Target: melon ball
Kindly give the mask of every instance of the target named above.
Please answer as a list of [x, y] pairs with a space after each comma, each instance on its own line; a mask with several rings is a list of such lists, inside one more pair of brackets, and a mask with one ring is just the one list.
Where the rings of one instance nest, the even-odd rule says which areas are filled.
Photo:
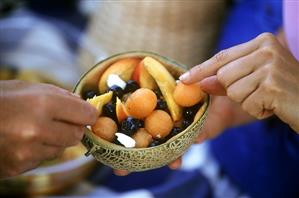
[[136, 143], [135, 147], [138, 148], [143, 148], [148, 147], [148, 146], [152, 141], [153, 140], [151, 135], [143, 128], [141, 128], [133, 135], [133, 139], [137, 142]]
[[155, 93], [151, 90], [146, 88], [141, 88], [139, 89], [138, 89], [129, 96], [125, 103], [127, 111], [131, 116], [140, 119], [142, 119], [146, 117], [150, 114], [152, 113], [156, 106], [157, 102], [157, 97]]
[[201, 101], [204, 98], [205, 94], [201, 89], [198, 83], [197, 85], [196, 83], [187, 85], [182, 83], [183, 82], [179, 82], [176, 86], [174, 91], [173, 93], [173, 97], [176, 103], [181, 106], [184, 107], [189, 107], [194, 105]]
[[171, 118], [169, 114], [167, 112], [160, 110], [154, 110], [145, 120], [145, 128], [148, 132], [148, 133], [152, 135], [153, 138], [163, 138], [167, 136], [171, 131], [173, 127], [173, 123]]
[[117, 126], [116, 122], [112, 119], [108, 117], [99, 117], [96, 122], [91, 128], [92, 128], [92, 132], [103, 139], [107, 140], [107, 141], [111, 142], [113, 141], [115, 137], [115, 133], [117, 132]]

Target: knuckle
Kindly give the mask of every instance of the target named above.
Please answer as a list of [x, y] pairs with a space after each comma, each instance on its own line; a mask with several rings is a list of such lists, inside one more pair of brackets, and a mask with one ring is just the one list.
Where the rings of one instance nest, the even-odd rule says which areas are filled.
[[227, 86], [226, 79], [225, 70], [222, 68], [221, 68], [217, 71], [217, 75], [216, 73], [218, 81], [224, 86], [226, 87]]
[[228, 50], [226, 49], [224, 50], [222, 50], [215, 54], [213, 58], [216, 62], [222, 62], [226, 59], [228, 52]]
[[261, 72], [267, 75], [267, 76], [271, 75], [273, 69], [273, 65], [271, 64], [268, 64], [264, 65], [260, 72]]
[[262, 84], [261, 87], [263, 92], [265, 92], [265, 93], [270, 95], [270, 96], [278, 94], [282, 93], [281, 92], [281, 91], [272, 75], [268, 75], [268, 76]]
[[24, 141], [33, 141], [37, 140], [38, 136], [39, 136], [40, 128], [39, 126], [32, 124], [31, 126], [23, 129], [19, 132], [18, 137], [19, 138]]
[[255, 102], [252, 101], [253, 104], [248, 103], [250, 102], [244, 101], [246, 102], [243, 102], [241, 106], [243, 110], [249, 114], [254, 117], [256, 117], [256, 115], [254, 109], [251, 107], [253, 106], [257, 107], [256, 106]]
[[227, 96], [236, 102], [240, 102], [239, 95], [238, 94], [233, 88], [229, 87], [227, 90]]
[[267, 45], [267, 46], [262, 47], [260, 51], [259, 49], [259, 56], [266, 58], [268, 60], [272, 60], [274, 58], [275, 52], [275, 51], [271, 45]]
[[270, 43], [277, 41], [276, 40], [275, 36], [271, 33], [267, 32], [263, 33], [258, 36], [258, 39], [260, 39], [265, 42]]

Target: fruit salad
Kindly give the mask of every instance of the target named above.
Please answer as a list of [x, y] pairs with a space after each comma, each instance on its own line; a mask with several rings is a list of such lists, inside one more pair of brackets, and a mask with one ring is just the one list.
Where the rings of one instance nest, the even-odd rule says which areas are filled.
[[142, 58], [123, 58], [110, 65], [104, 72], [99, 79], [98, 86], [98, 90], [84, 90], [81, 97], [86, 100], [91, 104], [96, 107], [99, 113], [99, 117], [94, 125], [89, 127], [92, 132], [97, 136], [112, 143], [129, 148], [141, 148], [158, 146], [174, 136], [185, 130], [195, 119], [196, 115], [202, 104], [206, 94], [202, 92], [198, 84], [186, 85], [177, 80], [160, 62], [151, 57]]

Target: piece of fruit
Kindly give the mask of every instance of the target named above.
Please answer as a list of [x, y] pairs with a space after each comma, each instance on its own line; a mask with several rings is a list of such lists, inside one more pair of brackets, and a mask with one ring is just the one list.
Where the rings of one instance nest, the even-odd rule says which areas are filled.
[[157, 84], [153, 77], [152, 77], [144, 67], [143, 61], [141, 61], [135, 69], [133, 74], [132, 79], [136, 81], [142, 88], [147, 88], [153, 90], [157, 88]]
[[103, 139], [107, 140], [107, 141], [111, 142], [113, 141], [115, 137], [115, 133], [117, 132], [117, 125], [115, 122], [115, 121], [108, 117], [99, 117], [96, 122], [91, 128], [92, 128], [92, 132]]
[[112, 101], [113, 101], [115, 102], [117, 97], [120, 98], [122, 98], [124, 93], [123, 89], [120, 87], [116, 85], [114, 85], [108, 89], [110, 90], [108, 91], [112, 91], [113, 92], [113, 96]]
[[193, 120], [195, 115], [200, 107], [201, 105], [199, 104], [195, 104], [197, 105], [194, 105], [190, 107], [186, 107], [183, 112], [183, 118], [186, 119]]
[[126, 84], [126, 82], [121, 79], [118, 75], [114, 74], [110, 74], [108, 77], [107, 81], [107, 85], [110, 89], [113, 86], [117, 86], [123, 89], [124, 91]]
[[132, 80], [129, 80], [126, 84], [124, 91], [126, 93], [131, 93], [135, 91], [140, 88], [136, 81]]
[[182, 121], [182, 129], [184, 130], [185, 129], [190, 125], [192, 125], [190, 124], [194, 121], [193, 120], [185, 119]]
[[102, 115], [105, 116], [112, 118], [114, 120], [116, 120], [117, 116], [116, 118], [116, 105], [114, 103], [110, 102], [108, 103], [103, 106]]
[[87, 90], [83, 92], [82, 97], [85, 101], [86, 100], [92, 98], [98, 94], [97, 91], [93, 90]]
[[171, 118], [169, 114], [164, 111], [160, 110], [154, 110], [145, 120], [145, 128], [148, 132], [148, 133], [152, 135], [153, 138], [163, 138], [167, 136], [171, 131], [173, 127], [173, 123]]
[[136, 118], [141, 119], [146, 117], [150, 114], [151, 114], [154, 109], [155, 109], [157, 102], [157, 98], [155, 94], [152, 90], [145, 88], [140, 88], [131, 94], [128, 98], [125, 104], [126, 106], [127, 112], [132, 116]]
[[181, 128], [177, 127], [173, 127], [173, 128], [170, 133], [167, 137], [167, 139], [168, 139], [178, 134], [182, 131]]
[[130, 79], [136, 66], [138, 65], [141, 60], [142, 59], [136, 58], [124, 58], [126, 59], [122, 59], [114, 63], [109, 67], [105, 71], [101, 77], [98, 85], [100, 93], [103, 93], [108, 89], [107, 84], [107, 80], [109, 75], [111, 74], [115, 74], [119, 76], [122, 80], [127, 81]]
[[162, 143], [158, 140], [153, 140], [149, 145], [148, 147], [152, 147], [160, 145]]
[[121, 124], [121, 132], [129, 136], [132, 136], [139, 128], [139, 120], [132, 117], [128, 117], [128, 118], [124, 120]]
[[132, 136], [133, 138], [136, 142], [136, 143], [135, 147], [138, 148], [143, 148], [148, 147], [148, 146], [152, 141], [153, 140], [151, 135], [143, 128], [141, 128]]
[[173, 121], [177, 121], [181, 119], [182, 113], [182, 108], [177, 104], [176, 103], [173, 97], [173, 93], [176, 86], [176, 84], [175, 80], [171, 74], [168, 71], [161, 63], [150, 57], [144, 57], [143, 62], [144, 66], [151, 76], [154, 78], [158, 85], [166, 102], [171, 115]]
[[156, 109], [158, 109], [166, 111], [167, 109], [167, 105], [165, 101], [161, 99], [158, 99], [157, 102]]
[[127, 135], [122, 133], [117, 133], [115, 134], [117, 137], [117, 139], [119, 143], [120, 143], [127, 148], [131, 148], [135, 147], [136, 143], [136, 141], [134, 139]]
[[173, 95], [175, 102], [179, 105], [185, 107], [189, 107], [194, 105], [201, 101], [202, 101], [205, 96], [205, 94], [201, 89], [199, 85], [199, 84], [196, 83], [187, 85], [182, 83], [183, 82], [179, 82], [176, 86], [175, 91], [174, 89]]
[[121, 122], [129, 116], [128, 112], [127, 111], [125, 106], [117, 96], [116, 101], [116, 115], [118, 122]]
[[103, 94], [99, 96], [94, 97], [90, 99], [87, 99], [87, 103], [88, 102], [95, 107], [96, 107], [99, 113], [99, 115], [101, 115], [103, 106], [109, 102], [111, 101], [113, 94], [112, 90], [107, 93]]

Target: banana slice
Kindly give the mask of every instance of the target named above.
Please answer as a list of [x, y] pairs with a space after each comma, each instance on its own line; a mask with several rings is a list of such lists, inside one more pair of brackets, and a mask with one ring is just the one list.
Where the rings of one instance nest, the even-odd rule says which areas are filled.
[[103, 94], [99, 96], [94, 96], [93, 98], [89, 99], [87, 99], [87, 103], [88, 102], [95, 107], [96, 107], [99, 113], [99, 115], [101, 115], [103, 106], [109, 102], [111, 101], [113, 94], [112, 90], [107, 93]]
[[145, 57], [143, 60], [144, 67], [146, 68], [150, 75], [154, 78], [158, 85], [161, 91], [163, 96], [165, 99], [170, 112], [172, 118], [174, 122], [180, 120], [182, 116], [182, 107], [176, 104], [173, 97], [173, 93], [176, 86], [176, 82], [174, 78], [162, 64], [156, 60], [150, 57]]

